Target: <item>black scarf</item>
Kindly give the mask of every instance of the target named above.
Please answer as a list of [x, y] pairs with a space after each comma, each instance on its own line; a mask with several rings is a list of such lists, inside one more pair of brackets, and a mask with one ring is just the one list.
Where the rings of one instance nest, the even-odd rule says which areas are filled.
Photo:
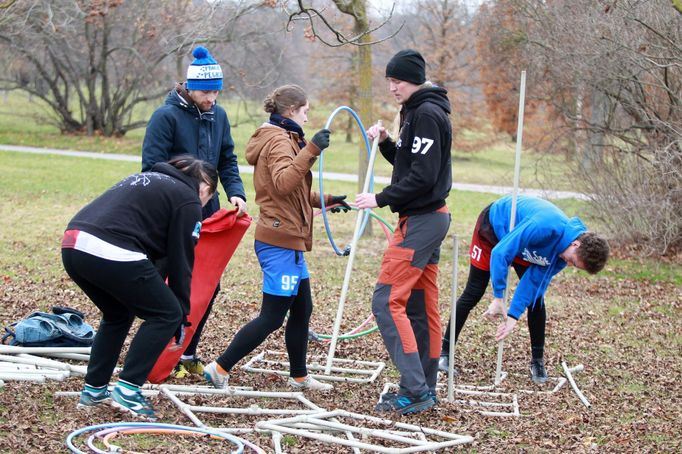
[[269, 123], [283, 128], [288, 131], [294, 132], [298, 134], [299, 138], [298, 146], [301, 148], [305, 147], [306, 143], [303, 139], [304, 138], [304, 134], [303, 130], [299, 124], [292, 120], [281, 115], [276, 113], [272, 113], [269, 119]]

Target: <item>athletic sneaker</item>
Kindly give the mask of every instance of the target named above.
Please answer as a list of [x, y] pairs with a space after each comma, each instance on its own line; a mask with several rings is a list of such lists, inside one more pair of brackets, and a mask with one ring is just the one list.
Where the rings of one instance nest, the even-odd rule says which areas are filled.
[[545, 384], [548, 378], [543, 359], [532, 359], [530, 365], [530, 375], [533, 382], [537, 384]]
[[175, 366], [172, 376], [179, 379], [185, 378], [191, 374], [203, 375], [204, 369], [204, 365], [200, 359], [196, 357], [182, 360]]
[[436, 404], [429, 391], [418, 397], [412, 397], [398, 394], [393, 397], [378, 403], [375, 407], [375, 411], [380, 412], [394, 412], [403, 415], [418, 413], [429, 409], [435, 406]]
[[303, 381], [299, 382], [295, 380], [291, 377], [288, 378], [288, 385], [296, 389], [307, 389], [315, 391], [330, 391], [334, 389], [333, 385], [321, 382], [315, 379], [308, 374]]
[[382, 394], [381, 393], [379, 403], [384, 402], [395, 399], [397, 398], [398, 394], [397, 392], [387, 392]]
[[156, 421], [156, 416], [154, 411], [150, 404], [149, 405], [140, 391], [135, 392], [131, 395], [127, 395], [120, 389], [120, 385], [117, 385], [111, 393], [111, 405], [114, 407], [138, 417], [151, 421]]
[[223, 389], [227, 388], [229, 378], [229, 374], [222, 374], [218, 372], [217, 367], [217, 363], [213, 361], [203, 368], [203, 375], [209, 384], [218, 389]]
[[433, 400], [435, 405], [437, 405], [439, 404], [439, 400], [435, 391], [429, 391], [428, 394], [432, 400]]
[[[440, 356], [438, 366], [439, 371], [443, 372], [448, 373], [449, 361], [449, 356]], [[457, 376], [458, 374], [456, 367], [453, 370], [454, 376]]]
[[77, 408], [82, 408], [93, 407], [103, 403], [111, 399], [111, 393], [107, 389], [103, 389], [105, 390], [99, 393], [91, 393], [85, 390], [81, 392]]

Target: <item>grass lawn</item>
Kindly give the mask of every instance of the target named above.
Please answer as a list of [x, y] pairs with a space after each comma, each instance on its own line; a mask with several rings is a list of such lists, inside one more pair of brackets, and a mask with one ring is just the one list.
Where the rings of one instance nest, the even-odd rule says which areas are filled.
[[[21, 145], [87, 151], [140, 155], [145, 128], [134, 130], [119, 138], [91, 137], [63, 135], [53, 126], [46, 123], [44, 119], [50, 115], [41, 101], [36, 99], [30, 100], [25, 94], [14, 92], [3, 95], [3, 102], [0, 106], [0, 144]], [[458, 183], [470, 183], [505, 186], [513, 185], [514, 146], [512, 142], [500, 142], [480, 152], [464, 152], [453, 149], [453, 180]], [[561, 190], [574, 190], [563, 171], [564, 165], [562, 156], [542, 156], [525, 151], [522, 156], [521, 187]], [[344, 125], [347, 113], [341, 112], [331, 126], [333, 134], [330, 148], [325, 152], [324, 161], [325, 171], [356, 174], [358, 170], [358, 156], [360, 152], [366, 153], [364, 146], [360, 149], [361, 136], [358, 129], [354, 130], [353, 143], [345, 143], [345, 133], [337, 129]], [[232, 133], [240, 164], [246, 164], [244, 156], [245, 145], [257, 126], [267, 118], [258, 105], [250, 105], [248, 111], [254, 117], [246, 116], [243, 105], [225, 99], [221, 104], [226, 108], [232, 123]], [[335, 106], [320, 106], [310, 112], [310, 120], [305, 129], [310, 136], [325, 124], [328, 116]], [[164, 101], [160, 100], [137, 108], [133, 118], [148, 119], [151, 113]], [[375, 174], [382, 176], [390, 176], [390, 165], [379, 155], [375, 165]]]

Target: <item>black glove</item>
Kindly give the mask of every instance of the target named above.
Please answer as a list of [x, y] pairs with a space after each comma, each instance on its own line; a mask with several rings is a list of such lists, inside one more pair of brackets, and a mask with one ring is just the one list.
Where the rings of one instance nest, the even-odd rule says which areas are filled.
[[171, 350], [176, 350], [182, 348], [186, 335], [185, 331], [187, 327], [191, 326], [191, 323], [187, 321], [187, 317], [183, 317], [183, 320], [178, 327], [174, 335], [175, 345], [171, 347]]
[[317, 146], [321, 151], [329, 147], [330, 139], [330, 130], [326, 129], [321, 129], [312, 137], [311, 142]]
[[351, 208], [344, 200], [346, 199], [346, 195], [341, 195], [337, 196], [331, 196], [330, 201], [330, 205], [340, 205], [330, 209], [331, 213], [339, 213], [342, 209], [344, 213], [345, 213], [351, 210]]

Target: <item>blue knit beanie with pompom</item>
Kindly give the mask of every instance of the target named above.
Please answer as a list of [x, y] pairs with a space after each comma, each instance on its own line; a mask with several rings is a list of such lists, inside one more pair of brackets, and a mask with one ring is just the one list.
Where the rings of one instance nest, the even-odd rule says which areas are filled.
[[203, 90], [207, 91], [222, 90], [223, 84], [223, 74], [221, 68], [205, 47], [199, 46], [193, 50], [192, 54], [195, 59], [187, 69], [186, 86], [188, 90]]

